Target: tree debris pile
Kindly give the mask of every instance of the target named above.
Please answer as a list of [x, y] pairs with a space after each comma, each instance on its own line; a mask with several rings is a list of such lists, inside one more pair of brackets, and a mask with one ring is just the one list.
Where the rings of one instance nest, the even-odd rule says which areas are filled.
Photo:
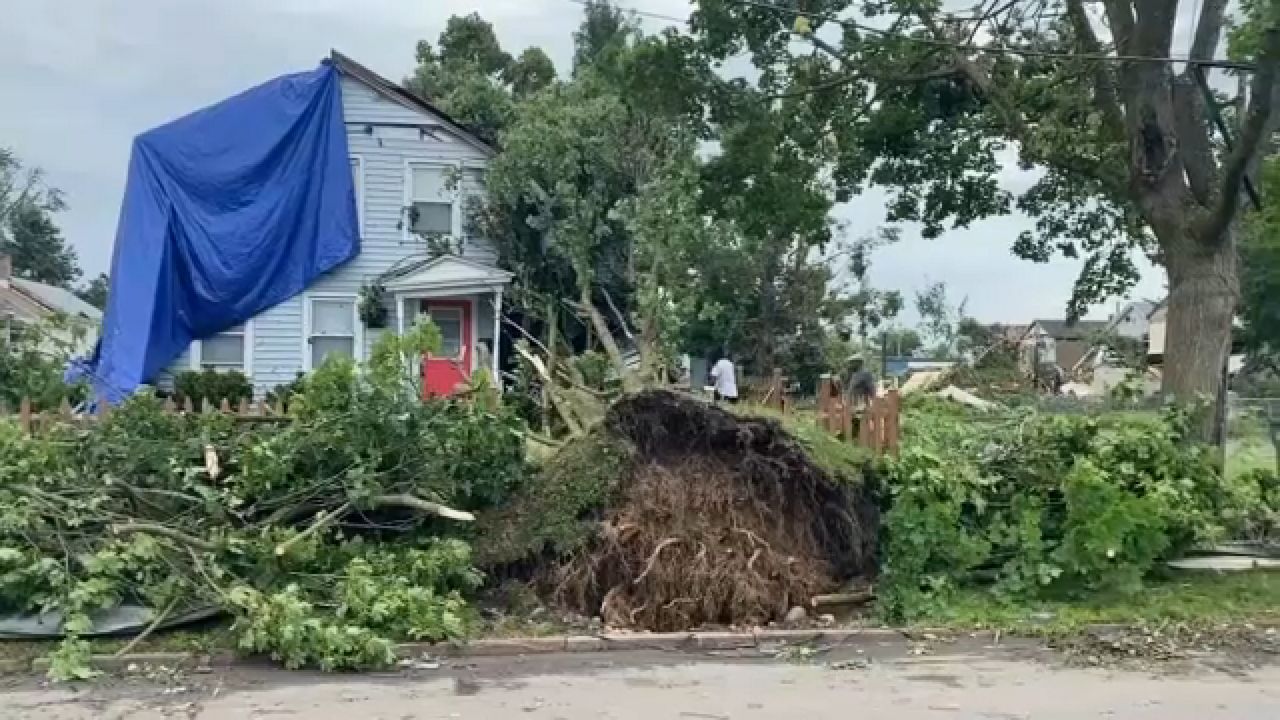
[[30, 437], [13, 423], [0, 422], [0, 617], [40, 615], [66, 638], [51, 659], [51, 674], [64, 678], [88, 675], [89, 637], [99, 632], [98, 618], [126, 604], [150, 609], [155, 625], [195, 608], [212, 607], [234, 616], [237, 642], [245, 652], [268, 654], [291, 667], [306, 665], [330, 669], [384, 666], [392, 661], [395, 641], [452, 639], [466, 634], [471, 615], [465, 596], [480, 584], [466, 543], [455, 536], [474, 510], [502, 502], [522, 473], [524, 460], [518, 422], [505, 411], [465, 400], [421, 402], [408, 363], [439, 341], [434, 329], [426, 325], [403, 336], [385, 335], [374, 348], [369, 366], [358, 371], [349, 361], [331, 361], [305, 379], [286, 423], [248, 427], [220, 414], [171, 414], [152, 395], [136, 395], [105, 418], [82, 427], [59, 425]]
[[876, 589], [881, 612], [893, 620], [917, 620], [946, 606], [958, 589], [982, 587], [1001, 599], [1040, 599], [1097, 593], [1125, 595], [1141, 593], [1149, 576], [1189, 549], [1235, 535], [1255, 517], [1260, 504], [1259, 486], [1247, 478], [1223, 476], [1215, 465], [1213, 450], [1192, 441], [1193, 411], [1170, 406], [1158, 413], [1051, 414], [1032, 409], [980, 413], [934, 398], [918, 398], [909, 403], [902, 456], [887, 463], [885, 478], [894, 499], [884, 519], [883, 569]]
[[[508, 509], [481, 519], [478, 551], [482, 561], [512, 562], [524, 553], [534, 556], [529, 572], [558, 605], [588, 616], [600, 615], [607, 625], [658, 630], [680, 630], [710, 624], [758, 624], [781, 618], [789, 608], [830, 590], [847, 577], [869, 575], [874, 571], [878, 510], [859, 478], [836, 478], [813, 461], [801, 444], [772, 419], [740, 417], [689, 397], [666, 391], [650, 390], [622, 398], [610, 407], [600, 427], [583, 438], [572, 440]], [[569, 462], [593, 478], [592, 487], [553, 488]]]

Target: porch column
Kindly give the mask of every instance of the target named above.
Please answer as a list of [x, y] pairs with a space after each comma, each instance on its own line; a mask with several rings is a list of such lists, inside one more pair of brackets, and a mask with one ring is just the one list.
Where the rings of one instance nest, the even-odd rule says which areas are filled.
[[405, 297], [401, 294], [397, 293], [395, 296], [396, 310], [396, 318], [398, 333], [402, 335], [405, 331], [404, 316], [404, 307]]
[[492, 301], [494, 312], [492, 364], [492, 376], [495, 387], [501, 392], [503, 383], [500, 374], [500, 350], [501, 328], [501, 311], [503, 295], [503, 291], [501, 287], [495, 290]]

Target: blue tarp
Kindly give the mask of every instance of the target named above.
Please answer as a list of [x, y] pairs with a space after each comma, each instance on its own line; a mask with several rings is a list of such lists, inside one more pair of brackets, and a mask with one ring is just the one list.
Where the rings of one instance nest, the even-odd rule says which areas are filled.
[[92, 356], [73, 364], [68, 377], [89, 377], [98, 395], [116, 403], [175, 360], [192, 341], [231, 328], [302, 291], [317, 277], [359, 253], [358, 224], [343, 116], [338, 72], [327, 61], [314, 71], [284, 76], [138, 136], [134, 142], [115, 245], [109, 298], [101, 339]]

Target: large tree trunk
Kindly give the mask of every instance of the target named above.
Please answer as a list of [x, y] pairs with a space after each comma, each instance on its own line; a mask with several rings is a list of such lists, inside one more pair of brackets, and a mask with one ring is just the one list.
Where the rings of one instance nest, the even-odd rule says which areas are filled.
[[1203, 439], [1221, 441], [1218, 421], [1225, 367], [1230, 351], [1233, 320], [1238, 294], [1238, 273], [1234, 226], [1227, 230], [1228, 236], [1213, 242], [1196, 241], [1188, 236], [1175, 243], [1164, 243], [1169, 283], [1168, 311], [1165, 340], [1163, 391], [1184, 402], [1207, 400], [1212, 411], [1205, 413], [1199, 428]]

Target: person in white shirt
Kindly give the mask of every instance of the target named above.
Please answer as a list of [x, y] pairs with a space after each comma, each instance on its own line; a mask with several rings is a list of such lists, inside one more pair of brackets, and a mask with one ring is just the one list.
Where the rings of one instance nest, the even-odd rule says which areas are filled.
[[714, 397], [717, 402], [722, 400], [735, 405], [738, 401], [738, 391], [736, 383], [736, 376], [735, 367], [727, 352], [721, 359], [716, 362], [710, 373], [713, 383]]

